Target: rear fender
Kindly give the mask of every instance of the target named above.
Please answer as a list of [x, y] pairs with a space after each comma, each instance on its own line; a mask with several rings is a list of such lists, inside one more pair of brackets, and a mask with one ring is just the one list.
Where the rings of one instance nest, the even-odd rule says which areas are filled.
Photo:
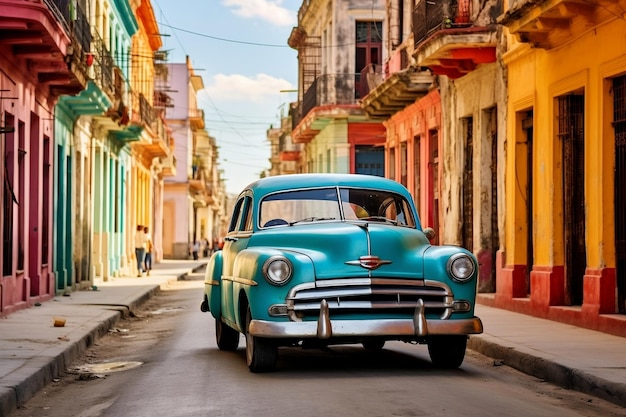
[[205, 296], [208, 303], [209, 310], [214, 318], [219, 319], [221, 315], [222, 308], [221, 303], [221, 290], [222, 278], [223, 260], [222, 251], [216, 251], [211, 257], [207, 265], [204, 282], [205, 286]]

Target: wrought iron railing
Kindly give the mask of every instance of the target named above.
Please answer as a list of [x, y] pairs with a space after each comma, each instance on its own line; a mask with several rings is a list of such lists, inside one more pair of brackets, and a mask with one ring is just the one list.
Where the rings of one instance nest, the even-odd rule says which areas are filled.
[[76, 6], [76, 18], [72, 22], [72, 33], [80, 45], [84, 54], [90, 52], [92, 38], [90, 25], [87, 17], [85, 13], [81, 7]]
[[304, 117], [315, 107], [326, 105], [332, 105], [355, 104], [357, 94], [355, 88], [357, 80], [355, 74], [325, 74], [316, 78], [312, 85], [304, 94], [302, 104], [302, 116]]
[[142, 122], [146, 124], [151, 126], [154, 121], [154, 110], [148, 101], [142, 93], [138, 93], [139, 114]]
[[437, 31], [459, 27], [465, 27], [471, 25], [470, 21], [472, 9], [472, 4], [471, 0], [418, 0], [413, 10], [413, 30], [415, 46], [422, 42], [432, 34]]
[[92, 28], [93, 45], [95, 54], [94, 57], [94, 70], [95, 74], [94, 81], [106, 92], [113, 93], [113, 73], [114, 63], [113, 58], [100, 36], [94, 28]]
[[64, 28], [69, 35], [70, 29], [69, 22], [71, 21], [70, 4], [70, 0], [43, 0], [57, 20]]

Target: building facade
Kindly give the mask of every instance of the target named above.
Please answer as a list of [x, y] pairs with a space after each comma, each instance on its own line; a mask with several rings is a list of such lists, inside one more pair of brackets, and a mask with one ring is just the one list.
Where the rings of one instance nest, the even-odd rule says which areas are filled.
[[291, 137], [293, 143], [303, 145], [300, 157], [301, 172], [364, 173], [384, 176], [384, 153], [385, 129], [380, 121], [370, 119], [357, 102], [367, 94], [372, 84], [381, 76], [381, 65], [384, 55], [382, 23], [385, 13], [383, 0], [370, 1], [358, 0], [343, 1], [329, 0], [304, 1], [298, 12], [298, 26], [293, 29], [288, 41], [289, 45], [298, 51], [298, 102], [292, 106], [291, 113], [293, 126]]
[[[623, 35], [626, 29], [622, 16], [626, 1], [573, 2], [562, 0], [440, 0], [387, 0], [381, 28], [383, 48], [382, 75], [358, 101], [370, 120], [382, 122], [385, 127], [384, 175], [406, 185], [414, 196], [424, 224], [438, 231], [433, 243], [462, 244], [478, 256], [480, 267], [479, 300], [485, 304], [611, 333], [626, 337], [626, 250], [625, 147], [622, 133], [625, 65]], [[324, 63], [324, 41], [338, 23], [324, 11], [335, 10], [331, 2], [303, 2], [298, 25], [288, 42], [299, 51], [299, 82], [302, 93], [317, 80], [303, 69]], [[330, 111], [324, 117], [298, 110], [310, 101], [303, 93], [294, 105], [294, 139], [304, 144], [299, 163], [307, 170], [332, 170], [337, 164], [316, 140], [339, 137], [332, 116], [339, 113], [335, 106], [311, 109]], [[307, 13], [315, 17], [315, 23], [307, 21]], [[335, 64], [343, 58], [333, 55]]]
[[387, 132], [385, 148], [386, 162], [386, 176], [401, 183], [411, 190], [425, 226], [432, 227], [436, 233], [433, 243], [455, 244], [464, 246], [476, 254], [480, 265], [480, 291], [494, 291], [496, 278], [496, 253], [503, 224], [503, 175], [504, 169], [505, 113], [506, 87], [503, 66], [498, 62], [496, 50], [501, 35], [494, 18], [502, 12], [500, 2], [444, 1], [418, 1], [388, 0], [384, 29], [390, 54], [384, 65], [383, 79], [360, 103], [371, 117], [384, 119]]
[[196, 242], [207, 242], [211, 245], [225, 234], [226, 221], [227, 217], [225, 185], [217, 164], [218, 152], [216, 140], [205, 130], [204, 112], [198, 105], [197, 95], [204, 87], [202, 77], [195, 74], [189, 57], [185, 63], [168, 64], [164, 90], [170, 90], [168, 103], [167, 122], [171, 129], [175, 144], [174, 153], [177, 168], [175, 175], [165, 178], [163, 202], [163, 253], [165, 257], [176, 259], [188, 259], [191, 254], [190, 247]]
[[[48, 0], [44, 1], [2, 0], [0, 6], [0, 176], [2, 180], [0, 231], [3, 239], [0, 257], [0, 316], [72, 291], [91, 287], [99, 281], [136, 274], [133, 236], [137, 225], [148, 226], [153, 237], [156, 261], [163, 259], [164, 179], [177, 173], [174, 152], [174, 130], [166, 122], [171, 100], [162, 81], [167, 79], [167, 53], [163, 51], [157, 23], [149, 0]], [[200, 225], [207, 224], [209, 216], [219, 223], [225, 211], [226, 199], [217, 164], [217, 143], [209, 139], [206, 168], [211, 185], [202, 196], [205, 202], [210, 198], [214, 213], [200, 213]], [[198, 114], [185, 114], [192, 123], [204, 123]], [[187, 173], [187, 165], [179, 171]], [[220, 226], [206, 226], [218, 230]]]
[[0, 313], [5, 314], [51, 298], [55, 295], [55, 280], [53, 256], [54, 238], [53, 191], [55, 140], [55, 105], [64, 88], [71, 93], [79, 93], [86, 85], [86, 75], [78, 68], [68, 68], [65, 62], [73, 43], [69, 26], [58, 20], [52, 10], [42, 2], [2, 1], [0, 5], [0, 59], [1, 63], [0, 80], [0, 174], [3, 178], [2, 209], [0, 227], [3, 237], [0, 261], [2, 268], [0, 287]]
[[282, 116], [280, 123], [280, 127], [271, 127], [266, 131], [267, 139], [270, 143], [270, 163], [269, 176], [301, 173], [302, 166], [299, 162], [301, 158], [303, 144], [294, 144], [291, 137], [292, 122], [290, 117]]
[[508, 72], [505, 241], [499, 256], [499, 268], [495, 296], [483, 300], [497, 306], [615, 334], [626, 336], [623, 315], [626, 311], [626, 198], [625, 140], [622, 132], [626, 66], [624, 37], [626, 26], [621, 16], [626, 7], [626, 1], [569, 2], [557, 0], [547, 1], [518, 1], [508, 1], [499, 21], [510, 35], [503, 58]]

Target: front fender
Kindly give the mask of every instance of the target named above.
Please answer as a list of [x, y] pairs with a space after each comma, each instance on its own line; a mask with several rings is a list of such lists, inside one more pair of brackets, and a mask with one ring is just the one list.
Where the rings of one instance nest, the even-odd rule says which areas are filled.
[[[244, 314], [245, 310], [238, 304], [245, 300], [249, 304], [253, 318], [265, 320], [276, 320], [268, 314], [268, 307], [275, 304], [284, 304], [290, 290], [293, 286], [303, 283], [315, 281], [315, 272], [312, 260], [305, 254], [287, 250], [267, 247], [259, 247], [251, 249], [247, 249], [239, 253], [233, 267], [234, 274], [238, 279], [233, 284], [233, 302], [238, 303], [233, 310], [235, 314]], [[264, 262], [272, 256], [282, 256], [291, 262], [293, 269], [293, 276], [287, 285], [281, 286], [272, 285], [265, 279], [262, 271]], [[240, 323], [246, 317], [237, 317]]]
[[205, 296], [208, 303], [209, 310], [214, 318], [219, 319], [221, 315], [222, 308], [221, 303], [221, 292], [220, 288], [222, 279], [223, 259], [222, 251], [216, 251], [211, 257], [207, 265], [204, 282], [205, 288]]
[[[471, 306], [471, 311], [467, 313], [458, 314], [459, 317], [464, 316], [470, 317], [473, 316], [477, 289], [478, 273], [478, 264], [474, 255], [463, 247], [451, 246], [432, 246], [428, 248], [424, 254], [424, 278], [428, 279], [440, 281], [448, 285], [453, 292], [455, 300], [465, 300], [470, 302]], [[446, 268], [447, 262], [450, 257], [458, 253], [464, 253], [470, 256], [475, 264], [475, 268], [473, 276], [467, 282], [461, 283], [454, 281], [449, 274]]]

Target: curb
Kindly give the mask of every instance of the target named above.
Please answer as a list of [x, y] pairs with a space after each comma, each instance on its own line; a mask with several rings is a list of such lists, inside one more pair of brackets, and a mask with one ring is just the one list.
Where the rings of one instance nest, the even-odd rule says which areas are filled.
[[626, 384], [615, 383], [589, 374], [580, 370], [562, 365], [542, 358], [518, 351], [511, 347], [507, 347], [485, 340], [478, 335], [474, 335], [468, 339], [468, 348], [491, 358], [503, 361], [503, 364], [511, 367], [521, 372], [549, 382], [569, 390], [574, 390], [603, 399], [620, 406], [626, 407]]

